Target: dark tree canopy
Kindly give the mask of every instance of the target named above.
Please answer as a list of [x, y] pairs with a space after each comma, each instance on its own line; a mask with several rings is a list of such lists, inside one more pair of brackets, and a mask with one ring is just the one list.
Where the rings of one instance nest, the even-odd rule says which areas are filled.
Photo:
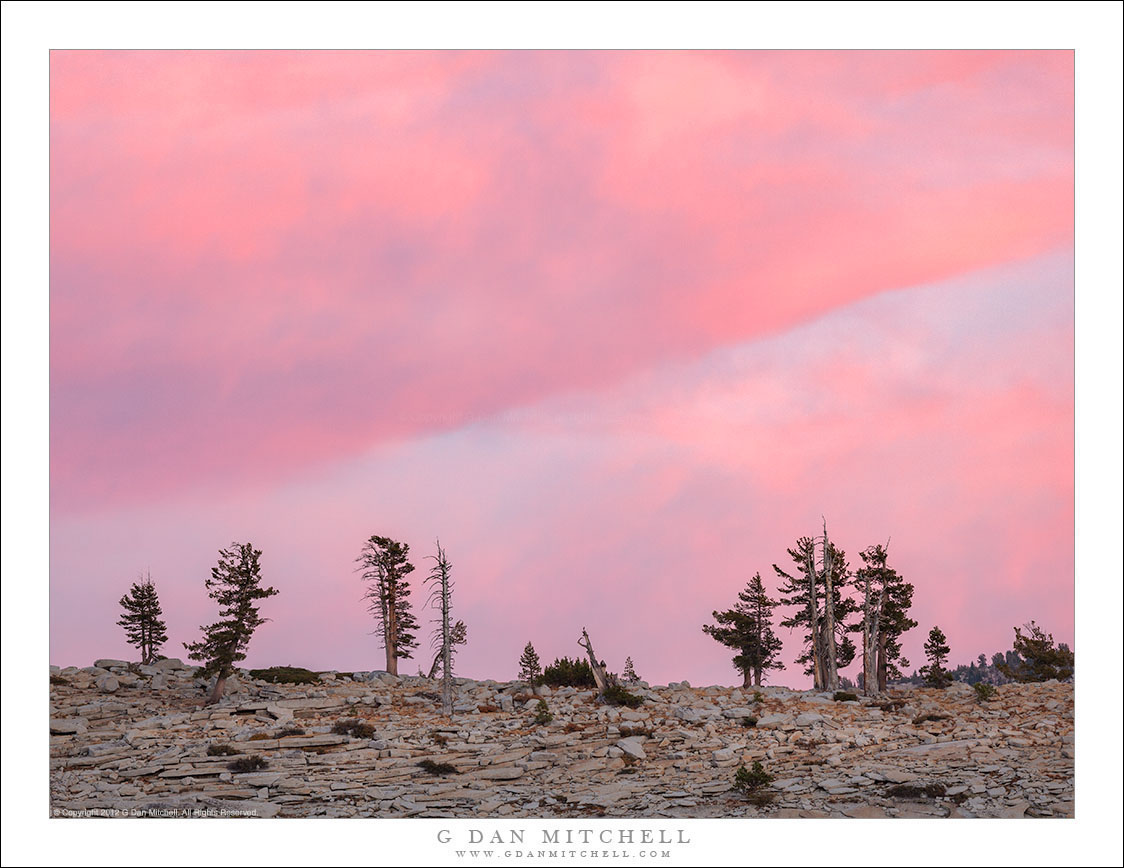
[[945, 667], [950, 649], [945, 635], [938, 626], [934, 626], [931, 630], [928, 638], [923, 647], [929, 663], [923, 671], [926, 685], [936, 687], [946, 687], [952, 680]]
[[[909, 630], [917, 626], [918, 622], [908, 617], [914, 592], [914, 585], [904, 581], [894, 568], [887, 566], [887, 548], [881, 545], [874, 545], [859, 553], [864, 565], [855, 574], [854, 583], [857, 588], [865, 588], [869, 578], [872, 595], [882, 594], [879, 624], [878, 668], [879, 690], [884, 690], [888, 681], [903, 678], [903, 670], [910, 668], [910, 661], [902, 656], [901, 637]], [[861, 622], [848, 628], [852, 632], [862, 633], [863, 627]]]
[[1015, 636], [1013, 654], [1007, 653], [1015, 659], [998, 663], [998, 668], [1002, 674], [1014, 681], [1026, 683], [1046, 681], [1051, 679], [1064, 680], [1074, 675], [1074, 653], [1063, 643], [1055, 647], [1052, 634], [1046, 634], [1033, 620], [1023, 626], [1025, 635], [1018, 626], [1014, 628]]
[[119, 603], [125, 612], [116, 623], [124, 628], [128, 643], [138, 648], [141, 654], [141, 663], [149, 664], [157, 659], [161, 647], [167, 640], [166, 624], [161, 618], [162, 612], [156, 588], [149, 574], [132, 584], [129, 592], [120, 599]]
[[202, 629], [205, 634], [200, 641], [183, 644], [191, 659], [203, 664], [203, 675], [218, 677], [212, 702], [221, 697], [222, 683], [233, 671], [235, 663], [245, 659], [245, 650], [255, 630], [268, 620], [260, 616], [256, 601], [278, 594], [275, 588], [261, 586], [260, 556], [261, 552], [248, 543], [233, 543], [230, 549], [221, 549], [218, 565], [211, 570], [211, 578], [206, 580], [209, 596], [217, 601], [220, 607], [220, 620]]
[[770, 669], [783, 669], [784, 665], [779, 659], [782, 643], [772, 630], [772, 610], [780, 603], [768, 597], [759, 573], [757, 573], [738, 594], [738, 600], [732, 609], [711, 613], [717, 624], [703, 626], [703, 631], [719, 642], [737, 651], [733, 659], [734, 666], [743, 674], [743, 686], [749, 686], [752, 680], [759, 687]]
[[[782, 583], [778, 590], [781, 605], [795, 607], [793, 614], [780, 622], [781, 626], [793, 629], [799, 627], [804, 631], [803, 653], [795, 661], [804, 665], [805, 674], [814, 675], [812, 636], [814, 625], [810, 624], [808, 562], [815, 563], [815, 541], [810, 537], [800, 537], [795, 547], [786, 550], [798, 569], [791, 575], [774, 563], [773, 568]], [[851, 628], [847, 621], [861, 609], [854, 599], [843, 595], [843, 591], [850, 583], [852, 578], [844, 551], [829, 542], [833, 591], [832, 596], [835, 620], [837, 669], [842, 669], [853, 663], [857, 647], [847, 634]], [[822, 613], [826, 600], [826, 586], [822, 580], [816, 582], [816, 611]]]
[[528, 683], [531, 687], [541, 683], [543, 673], [539, 657], [530, 640], [526, 645], [519, 660], [519, 667], [518, 680]]
[[407, 577], [415, 568], [409, 561], [409, 545], [389, 538], [373, 535], [365, 542], [361, 555], [357, 558], [363, 579], [369, 583], [364, 597], [370, 601], [369, 610], [378, 622], [377, 631], [387, 652], [388, 670], [397, 674], [397, 659], [410, 659], [412, 650], [419, 645], [414, 635], [418, 629], [418, 622], [413, 614], [409, 598], [411, 590]]

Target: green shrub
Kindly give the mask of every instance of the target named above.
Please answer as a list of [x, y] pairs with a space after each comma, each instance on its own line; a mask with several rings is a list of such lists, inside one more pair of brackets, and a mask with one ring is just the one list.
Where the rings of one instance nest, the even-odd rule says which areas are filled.
[[978, 701], [982, 703], [989, 701], [995, 696], [996, 692], [995, 686], [984, 682], [978, 682], [973, 685]]
[[318, 674], [304, 668], [287, 666], [280, 666], [263, 669], [250, 670], [250, 677], [272, 683], [309, 684], [322, 682]]
[[764, 701], [764, 695], [759, 691], [755, 691], [753, 695], [753, 701], [756, 703], [760, 703]]
[[899, 784], [889, 789], [888, 795], [892, 797], [915, 799], [924, 797], [933, 798], [944, 796], [946, 791], [944, 785], [937, 783], [919, 785], [913, 784]]
[[774, 794], [765, 788], [774, 781], [774, 776], [766, 772], [759, 761], [755, 761], [750, 771], [743, 765], [738, 768], [734, 776], [733, 789], [747, 797], [756, 805], [764, 805], [771, 801]]
[[331, 730], [333, 734], [342, 735], [347, 735], [355, 738], [364, 739], [372, 739], [375, 735], [375, 729], [370, 725], [358, 719], [343, 719], [336, 722]]
[[757, 726], [758, 718], [754, 716], [746, 716], [742, 718], [742, 726], [746, 728], [753, 728]]
[[592, 669], [588, 661], [577, 659], [572, 660], [566, 657], [557, 659], [545, 668], [541, 679], [542, 683], [554, 687], [570, 686], [575, 687], [596, 687], [596, 682]]
[[632, 693], [626, 689], [617, 681], [614, 678], [602, 695], [602, 699], [608, 704], [616, 706], [625, 706], [631, 708], [636, 708], [644, 701], [642, 697]]
[[268, 764], [265, 759], [258, 755], [252, 755], [238, 758], [228, 765], [228, 769], [233, 772], [240, 773], [247, 773], [262, 770], [268, 768]]
[[553, 721], [553, 714], [549, 711], [549, 707], [544, 699], [539, 699], [536, 708], [536, 714], [534, 720], [535, 724], [540, 725], [546, 725]]
[[207, 756], [232, 756], [239, 755], [241, 752], [228, 744], [213, 744], [208, 747], [207, 752]]
[[833, 700], [837, 702], [858, 702], [859, 700], [857, 694], [845, 691], [836, 691], [833, 696]]
[[458, 774], [457, 769], [449, 763], [438, 763], [429, 759], [425, 759], [416, 764], [418, 767], [431, 774], [436, 775], [443, 775]]

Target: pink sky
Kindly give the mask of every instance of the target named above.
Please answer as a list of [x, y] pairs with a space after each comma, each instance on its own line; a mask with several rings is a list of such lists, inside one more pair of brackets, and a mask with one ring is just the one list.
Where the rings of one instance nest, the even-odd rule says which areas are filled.
[[[652, 681], [734, 682], [728, 653], [699, 629], [757, 570], [774, 589], [773, 563], [824, 517], [854, 565], [862, 547], [891, 538], [891, 561], [917, 588], [906, 655], [917, 664], [928, 627], [941, 625], [958, 663], [1011, 646], [1012, 626], [1034, 618], [1061, 641], [1073, 642], [1073, 55], [1069, 52], [883, 52], [51, 53], [51, 660], [62, 665], [127, 654], [115, 603], [140, 570], [151, 570], [165, 605], [173, 656], [216, 614], [202, 584], [223, 545], [249, 540], [262, 549], [264, 578], [282, 592], [268, 601], [247, 662], [344, 669], [381, 667], [352, 560], [371, 533], [409, 542], [420, 582], [438, 534], [455, 567], [454, 611], [470, 628], [459, 669], [467, 676], [509, 678], [528, 639], [546, 659], [574, 654], [582, 625], [613, 669], [629, 655]], [[798, 653], [799, 637], [782, 630], [787, 661]], [[807, 680], [791, 667], [775, 680], [801, 686]]]

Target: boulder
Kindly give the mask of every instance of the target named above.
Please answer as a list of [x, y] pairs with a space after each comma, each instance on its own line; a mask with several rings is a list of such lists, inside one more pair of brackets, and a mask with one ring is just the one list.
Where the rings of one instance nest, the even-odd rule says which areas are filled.
[[616, 745], [623, 753], [636, 759], [641, 760], [646, 759], [647, 755], [642, 746], [642, 737], [638, 736], [632, 736], [619, 740]]
[[79, 717], [77, 718], [55, 719], [50, 719], [50, 734], [55, 735], [68, 735], [84, 733], [87, 729], [88, 721], [84, 718]]
[[103, 693], [114, 693], [118, 690], [120, 685], [118, 679], [112, 675], [107, 673], [98, 677], [95, 683], [98, 690]]
[[102, 669], [127, 668], [129, 664], [128, 661], [110, 658], [103, 658], [95, 661], [94, 666]]

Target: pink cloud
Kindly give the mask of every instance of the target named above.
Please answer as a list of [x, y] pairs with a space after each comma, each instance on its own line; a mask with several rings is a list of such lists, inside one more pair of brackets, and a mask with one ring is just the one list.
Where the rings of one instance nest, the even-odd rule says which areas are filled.
[[59, 514], [168, 497], [197, 485], [270, 484], [307, 468], [323, 467], [378, 444], [443, 431], [555, 395], [612, 385], [653, 365], [769, 334], [878, 293], [1068, 246], [1072, 243], [1072, 54], [1067, 52], [811, 53], [389, 53], [53, 52], [52, 57], [52, 507]]

